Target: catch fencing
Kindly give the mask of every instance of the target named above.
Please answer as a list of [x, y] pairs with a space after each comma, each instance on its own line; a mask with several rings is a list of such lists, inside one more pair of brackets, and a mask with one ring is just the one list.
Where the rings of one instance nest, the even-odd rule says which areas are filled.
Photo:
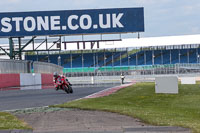
[[190, 74], [199, 75], [200, 73], [200, 64], [167, 64], [163, 65], [151, 65], [135, 66], [131, 66], [113, 67], [108, 67], [94, 68], [90, 68], [84, 69], [80, 68], [80, 71], [78, 68], [74, 69], [68, 69], [70, 70], [63, 69], [65, 70], [64, 73], [69, 77], [76, 77], [95, 76], [118, 76], [122, 74], [122, 73], [125, 75], [140, 76], [144, 76], [165, 75], [175, 75], [186, 74]]
[[122, 69], [118, 68], [117, 70], [116, 68], [110, 69], [99, 69], [93, 72], [89, 71], [90, 72], [67, 72], [66, 75], [72, 83], [73, 84], [95, 84], [114, 83], [121, 83], [121, 79], [120, 76], [122, 72], [125, 76], [125, 82], [130, 82], [137, 81], [141, 82], [150, 81], [154, 81], [156, 76], [157, 77], [169, 76], [188, 77], [197, 77], [199, 80], [200, 74], [200, 64], [169, 64], [167, 65], [155, 65], [137, 66], [133, 66], [126, 68], [125, 70], [123, 66]]

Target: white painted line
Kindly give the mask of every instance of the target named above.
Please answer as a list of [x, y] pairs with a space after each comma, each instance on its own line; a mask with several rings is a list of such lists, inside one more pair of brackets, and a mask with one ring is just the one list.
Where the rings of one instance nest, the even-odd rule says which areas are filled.
[[43, 106], [41, 107], [34, 107], [30, 108], [18, 109], [6, 110], [2, 110], [2, 112], [12, 112], [20, 110], [29, 110], [43, 108], [48, 108], [50, 106]]

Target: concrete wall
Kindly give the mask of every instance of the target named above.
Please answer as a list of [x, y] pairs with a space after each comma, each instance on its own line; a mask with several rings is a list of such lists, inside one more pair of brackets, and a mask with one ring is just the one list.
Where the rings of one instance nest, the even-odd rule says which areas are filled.
[[41, 82], [42, 86], [42, 90], [43, 89], [53, 88], [51, 87], [54, 86], [53, 79], [53, 74], [41, 74], [41, 80], [42, 84]]
[[20, 76], [20, 82], [21, 90], [24, 90], [33, 89], [33, 87], [34, 85], [34, 89], [41, 89], [41, 74], [33, 74], [25, 73], [21, 73]]
[[0, 74], [0, 88], [11, 87], [16, 87], [14, 88], [12, 89], [21, 89], [19, 88], [20, 84], [20, 74]]
[[0, 90], [14, 90], [19, 89], [23, 90], [36, 89], [41, 89], [54, 88], [53, 83], [53, 74], [42, 74], [23, 73], [19, 74], [0, 74]]

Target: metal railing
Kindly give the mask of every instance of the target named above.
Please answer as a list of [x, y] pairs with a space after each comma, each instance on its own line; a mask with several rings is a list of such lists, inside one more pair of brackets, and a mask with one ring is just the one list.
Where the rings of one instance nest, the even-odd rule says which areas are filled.
[[115, 83], [119, 83], [121, 82], [120, 75], [122, 72], [125, 76], [125, 82], [129, 82], [138, 81], [142, 82], [146, 81], [150, 82], [155, 80], [155, 77], [172, 76], [176, 76], [180, 78], [183, 77], [200, 77], [200, 64], [170, 64], [168, 65], [159, 65], [139, 66], [134, 66], [130, 68], [127, 70], [115, 71], [114, 68], [112, 72], [111, 70], [106, 71], [90, 72], [86, 72], [66, 73], [67, 76], [72, 84], [96, 84]]
[[[0, 59], [0, 73], [32, 73], [30, 72], [37, 73], [52, 73], [56, 72], [60, 74], [64, 73], [63, 72], [63, 67], [50, 63], [38, 62], [25, 61], [19, 60], [14, 60]], [[32, 70], [34, 71], [31, 71]]]
[[94, 71], [89, 71], [89, 68], [88, 71], [75, 71], [75, 70], [70, 72], [65, 70], [64, 72], [67, 76], [68, 77], [75, 77], [94, 76], [116, 76], [122, 74], [120, 73], [124, 73], [126, 75], [140, 76], [151, 75], [167, 75], [190, 74], [200, 74], [200, 64], [166, 64], [162, 65], [153, 65], [135, 66], [130, 66], [116, 67], [110, 68], [112, 67], [104, 67], [103, 69], [98, 68], [94, 68]]

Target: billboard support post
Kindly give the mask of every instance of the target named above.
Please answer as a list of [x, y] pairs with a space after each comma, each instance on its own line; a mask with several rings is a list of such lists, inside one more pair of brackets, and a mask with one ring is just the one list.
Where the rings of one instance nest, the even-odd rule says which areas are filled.
[[11, 37], [9, 39], [9, 44], [10, 52], [9, 57], [10, 55], [10, 59], [13, 59], [13, 41]]
[[22, 54], [21, 49], [21, 38], [19, 36], [18, 40], [19, 44], [19, 60], [22, 60], [22, 55], [21, 52]]

